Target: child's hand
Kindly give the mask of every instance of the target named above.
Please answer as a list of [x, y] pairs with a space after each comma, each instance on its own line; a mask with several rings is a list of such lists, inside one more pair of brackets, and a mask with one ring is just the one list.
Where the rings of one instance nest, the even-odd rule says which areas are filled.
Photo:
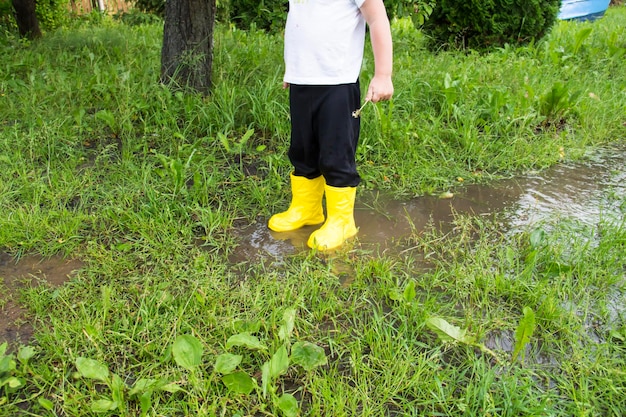
[[366, 94], [365, 101], [371, 101], [375, 103], [379, 101], [392, 99], [391, 98], [394, 92], [393, 84], [390, 76], [376, 76], [376, 74], [369, 84], [368, 90]]

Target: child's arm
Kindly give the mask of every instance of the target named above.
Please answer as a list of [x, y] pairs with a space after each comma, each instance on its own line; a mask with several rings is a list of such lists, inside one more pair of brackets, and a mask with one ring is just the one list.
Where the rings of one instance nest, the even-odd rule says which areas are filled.
[[389, 20], [387, 16], [385, 7], [382, 0], [365, 0], [360, 9], [369, 27], [375, 65], [375, 74], [369, 85], [365, 100], [375, 102], [382, 100], [387, 100], [391, 98], [394, 90], [392, 81], [393, 51], [391, 33]]

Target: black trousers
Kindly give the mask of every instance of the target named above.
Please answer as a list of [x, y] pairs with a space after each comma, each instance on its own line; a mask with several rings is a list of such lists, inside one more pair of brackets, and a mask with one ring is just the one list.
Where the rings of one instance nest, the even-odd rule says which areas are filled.
[[290, 85], [289, 93], [291, 121], [291, 142], [288, 155], [294, 169], [294, 175], [312, 179], [323, 175], [327, 184], [334, 187], [354, 187], [360, 183], [360, 177], [357, 171], [355, 159], [360, 130], [360, 119], [352, 117], [352, 112], [360, 107], [360, 88], [358, 83], [335, 85]]

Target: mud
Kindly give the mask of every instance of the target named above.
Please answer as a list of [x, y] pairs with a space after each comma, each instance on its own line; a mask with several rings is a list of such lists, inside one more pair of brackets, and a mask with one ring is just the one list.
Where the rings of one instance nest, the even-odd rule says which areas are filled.
[[78, 270], [83, 266], [79, 260], [65, 260], [60, 257], [44, 258], [34, 255], [22, 257], [18, 261], [8, 254], [0, 252], [0, 344], [4, 342], [27, 344], [33, 335], [33, 328], [29, 321], [29, 313], [20, 303], [20, 293], [23, 289], [40, 285], [46, 285], [54, 287], [60, 286], [69, 279]]

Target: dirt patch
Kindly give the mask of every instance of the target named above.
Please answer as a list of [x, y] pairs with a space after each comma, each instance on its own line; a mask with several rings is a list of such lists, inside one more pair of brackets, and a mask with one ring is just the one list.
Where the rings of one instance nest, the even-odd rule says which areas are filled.
[[20, 290], [29, 286], [47, 285], [55, 287], [62, 285], [79, 269], [83, 266], [81, 261], [64, 259], [60, 257], [45, 258], [35, 255], [24, 256], [17, 260], [8, 254], [0, 252], [0, 344], [6, 342], [10, 344], [17, 343], [27, 344], [32, 336], [33, 330], [29, 320], [27, 309], [19, 303]]

